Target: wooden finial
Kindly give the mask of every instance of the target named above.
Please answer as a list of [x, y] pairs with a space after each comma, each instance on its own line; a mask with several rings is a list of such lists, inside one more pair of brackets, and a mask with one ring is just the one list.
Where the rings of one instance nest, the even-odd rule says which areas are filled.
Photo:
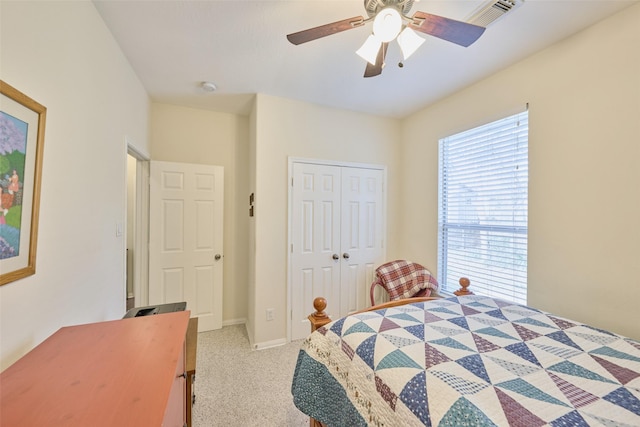
[[462, 285], [460, 289], [454, 292], [455, 296], [473, 295], [473, 293], [467, 289], [470, 285], [470, 281], [469, 279], [465, 277], [461, 277], [459, 280], [459, 284]]
[[324, 311], [326, 309], [327, 303], [326, 299], [322, 297], [318, 297], [314, 299], [313, 305], [316, 311], [312, 314], [308, 316], [308, 318], [311, 324], [311, 330], [312, 332], [321, 327], [332, 321]]
[[322, 297], [318, 297], [314, 299], [313, 304], [316, 311], [313, 315], [318, 318], [322, 318], [327, 317], [326, 313], [323, 311], [326, 309], [327, 303], [326, 299]]

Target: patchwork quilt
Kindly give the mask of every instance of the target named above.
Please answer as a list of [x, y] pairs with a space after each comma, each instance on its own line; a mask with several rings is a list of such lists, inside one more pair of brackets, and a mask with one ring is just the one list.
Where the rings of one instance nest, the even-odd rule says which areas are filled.
[[331, 427], [348, 426], [555, 426], [640, 426], [640, 342], [528, 307], [481, 296], [472, 295], [423, 302], [353, 315], [334, 321], [310, 335], [303, 343], [298, 358], [292, 385], [293, 402], [301, 411]]

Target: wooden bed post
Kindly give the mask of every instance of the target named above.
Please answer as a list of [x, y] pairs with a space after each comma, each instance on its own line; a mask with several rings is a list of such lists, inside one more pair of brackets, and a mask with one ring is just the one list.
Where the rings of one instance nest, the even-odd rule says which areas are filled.
[[459, 284], [462, 285], [460, 289], [454, 292], [455, 295], [458, 296], [473, 295], [473, 292], [472, 292], [467, 289], [470, 285], [470, 281], [469, 279], [465, 277], [461, 277], [459, 280]]
[[313, 332], [319, 328], [331, 322], [330, 318], [324, 311], [327, 305], [326, 299], [322, 297], [318, 297], [314, 299], [313, 304], [316, 311], [308, 316], [311, 326], [311, 332]]
[[[322, 297], [318, 297], [314, 299], [313, 304], [316, 311], [308, 316], [311, 326], [311, 332], [313, 332], [319, 328], [331, 322], [330, 317], [323, 311], [326, 309], [327, 303], [326, 299]], [[310, 420], [309, 427], [326, 427], [321, 423], [310, 416]]]

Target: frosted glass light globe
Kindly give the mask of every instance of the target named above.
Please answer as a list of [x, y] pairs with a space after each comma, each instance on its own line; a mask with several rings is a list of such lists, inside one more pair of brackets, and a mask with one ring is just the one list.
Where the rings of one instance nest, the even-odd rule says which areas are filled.
[[377, 39], [384, 43], [392, 41], [400, 32], [402, 25], [402, 19], [399, 12], [394, 7], [387, 7], [379, 12], [374, 20], [373, 27], [373, 32]]

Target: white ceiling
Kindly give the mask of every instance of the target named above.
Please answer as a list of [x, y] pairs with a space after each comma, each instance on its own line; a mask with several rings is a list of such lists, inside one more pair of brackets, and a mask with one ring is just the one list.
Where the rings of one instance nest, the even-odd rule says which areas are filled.
[[[299, 100], [330, 107], [392, 117], [404, 117], [582, 29], [633, 4], [639, 0], [525, 0], [522, 5], [490, 25], [478, 41], [467, 48], [425, 35], [427, 42], [399, 68], [400, 54], [396, 43], [391, 44], [387, 56], [387, 65], [380, 76], [363, 79], [365, 62], [355, 53], [371, 31], [371, 24], [296, 46], [287, 41], [286, 34], [356, 16], [366, 16], [363, 0], [94, 0], [95, 5], [136, 72], [153, 101], [238, 114], [248, 114], [254, 95], [258, 93]], [[415, 1], [410, 14], [420, 11], [464, 21], [485, 2], [460, 0]], [[206, 94], [198, 85], [204, 81], [214, 82], [219, 90]]]

